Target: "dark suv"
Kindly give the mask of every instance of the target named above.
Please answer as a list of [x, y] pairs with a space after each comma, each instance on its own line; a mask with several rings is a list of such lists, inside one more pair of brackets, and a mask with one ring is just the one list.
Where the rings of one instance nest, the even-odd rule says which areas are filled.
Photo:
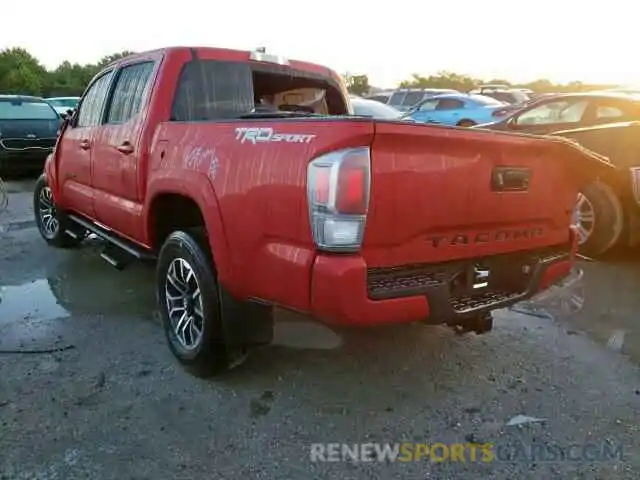
[[51, 105], [43, 99], [38, 97], [14, 95], [0, 95], [0, 172], [23, 172], [29, 170], [41, 170], [48, 155], [53, 149], [61, 122], [61, 118]]

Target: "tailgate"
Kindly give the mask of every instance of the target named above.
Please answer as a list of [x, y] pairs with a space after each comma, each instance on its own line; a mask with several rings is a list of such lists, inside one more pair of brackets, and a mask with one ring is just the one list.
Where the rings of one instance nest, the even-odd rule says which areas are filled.
[[562, 244], [569, 240], [569, 227], [579, 185], [587, 179], [608, 174], [611, 167], [604, 159], [563, 139], [553, 139], [533, 136], [456, 128], [377, 122], [372, 147], [372, 188], [362, 253], [370, 266], [391, 266], [469, 258]]

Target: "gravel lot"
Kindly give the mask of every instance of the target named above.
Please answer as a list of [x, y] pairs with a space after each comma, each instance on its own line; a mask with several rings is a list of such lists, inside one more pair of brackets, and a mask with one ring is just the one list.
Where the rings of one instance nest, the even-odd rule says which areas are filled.
[[[556, 311], [554, 318], [503, 311], [497, 314], [497, 327], [491, 334], [458, 336], [443, 328], [417, 325], [361, 331], [334, 331], [297, 315], [279, 311], [275, 345], [255, 352], [245, 364], [215, 381], [196, 378], [178, 366], [169, 353], [154, 308], [152, 269], [138, 265], [119, 273], [100, 260], [96, 243], [71, 253], [47, 248], [34, 230], [30, 210], [30, 181], [10, 182], [9, 212], [0, 212], [0, 479], [391, 479], [640, 478], [640, 428], [637, 421], [640, 402], [640, 330], [637, 311], [640, 304], [640, 253], [583, 265], [585, 301], [582, 311], [573, 315]], [[310, 449], [314, 443], [492, 443], [500, 446], [596, 444], [607, 442], [625, 447], [623, 461], [550, 461], [498, 458], [491, 463], [467, 461], [421, 462], [311, 462]], [[541, 421], [512, 426], [506, 424], [519, 415], [535, 417]]]

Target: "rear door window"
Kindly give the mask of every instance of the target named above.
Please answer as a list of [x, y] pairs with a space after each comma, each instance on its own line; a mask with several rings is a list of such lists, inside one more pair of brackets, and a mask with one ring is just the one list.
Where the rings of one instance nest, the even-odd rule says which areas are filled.
[[99, 125], [102, 120], [103, 107], [105, 102], [111, 79], [113, 75], [113, 71], [108, 71], [92, 83], [88, 90], [85, 94], [80, 104], [77, 116], [77, 127], [89, 127]]
[[389, 101], [389, 104], [393, 106], [399, 106], [403, 105], [403, 101], [406, 95], [406, 92], [397, 92], [393, 93]]
[[461, 100], [445, 98], [439, 100], [437, 105], [436, 110], [440, 111], [445, 110], [455, 110], [464, 108], [465, 104]]
[[402, 105], [406, 107], [410, 107], [416, 104], [421, 101], [424, 97], [425, 96], [424, 92], [419, 91], [421, 92], [407, 92], [407, 93], [402, 103]]
[[603, 100], [599, 100], [594, 106], [594, 113], [596, 122], [602, 123], [605, 122], [611, 122], [640, 119], [634, 113], [633, 105], [629, 103]]
[[148, 61], [126, 66], [119, 70], [108, 109], [106, 124], [118, 124], [125, 123], [139, 113], [141, 109], [150, 85], [150, 81], [155, 65], [153, 61]]
[[589, 102], [585, 100], [578, 101], [558, 100], [559, 101], [550, 102], [540, 105], [520, 114], [515, 121], [517, 125], [545, 125], [569, 123], [577, 123], [581, 121]]
[[438, 100], [436, 99], [430, 99], [432, 100], [428, 100], [421, 104], [418, 110], [419, 111], [431, 111], [435, 110], [437, 105], [438, 105]]
[[179, 78], [178, 84], [173, 103], [171, 121], [199, 121], [236, 118], [253, 110], [254, 102], [252, 72], [250, 67], [247, 63], [210, 60], [196, 60], [188, 63], [184, 66]]

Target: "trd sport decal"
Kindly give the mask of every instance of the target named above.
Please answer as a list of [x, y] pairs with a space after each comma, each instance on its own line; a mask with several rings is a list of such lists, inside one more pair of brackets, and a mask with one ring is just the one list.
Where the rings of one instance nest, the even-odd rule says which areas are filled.
[[272, 128], [254, 128], [240, 127], [235, 129], [236, 133], [236, 139], [242, 143], [246, 143], [248, 142], [254, 144], [268, 142], [303, 143], [308, 144], [317, 136], [313, 134], [301, 134], [279, 133], [275, 133]]

